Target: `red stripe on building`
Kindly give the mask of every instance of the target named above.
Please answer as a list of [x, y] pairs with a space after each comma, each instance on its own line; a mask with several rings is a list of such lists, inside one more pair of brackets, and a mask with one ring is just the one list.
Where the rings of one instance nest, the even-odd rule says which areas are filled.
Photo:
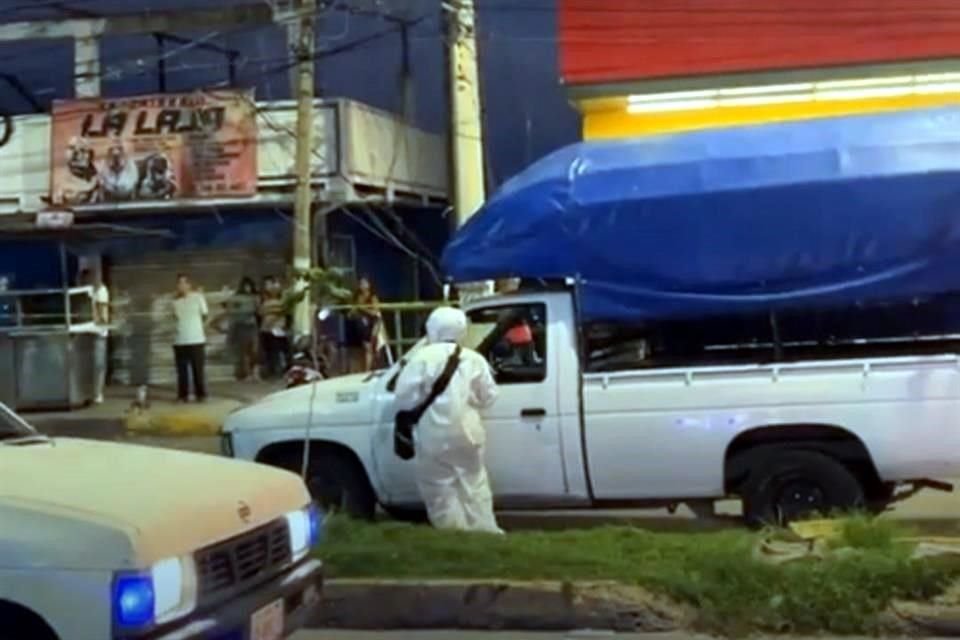
[[923, 60], [960, 57], [960, 0], [560, 0], [561, 75], [567, 84], [591, 84], [670, 77]]

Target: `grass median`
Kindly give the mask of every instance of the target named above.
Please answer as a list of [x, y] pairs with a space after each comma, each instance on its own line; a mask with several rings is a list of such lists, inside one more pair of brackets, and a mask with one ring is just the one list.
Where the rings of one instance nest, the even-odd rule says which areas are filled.
[[912, 547], [897, 540], [904, 532], [891, 523], [861, 519], [846, 520], [832, 546], [844, 549], [824, 560], [803, 560], [775, 566], [757, 559], [754, 552], [762, 534], [736, 530], [708, 533], [656, 533], [628, 527], [615, 527], [557, 532], [518, 532], [502, 537], [444, 532], [397, 523], [367, 524], [332, 517], [321, 552], [332, 578], [557, 580], [562, 581], [615, 581], [642, 586], [650, 591], [697, 609], [702, 630], [730, 636], [753, 632], [834, 633], [845, 634], [882, 632], [881, 615], [894, 600], [928, 600], [942, 592], [960, 573], [960, 566], [911, 559]]

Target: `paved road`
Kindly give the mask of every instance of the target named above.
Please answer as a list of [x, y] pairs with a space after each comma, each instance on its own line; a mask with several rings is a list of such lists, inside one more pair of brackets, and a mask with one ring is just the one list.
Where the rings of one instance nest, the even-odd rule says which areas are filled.
[[596, 640], [609, 638], [619, 640], [692, 640], [705, 637], [682, 633], [660, 634], [614, 634], [610, 632], [573, 632], [565, 634], [547, 634], [527, 632], [474, 632], [452, 631], [431, 632], [421, 631], [393, 632], [356, 632], [331, 630], [303, 632], [294, 636], [292, 640]]
[[[599, 640], [608, 638], [612, 640], [711, 640], [706, 636], [699, 636], [687, 633], [647, 634], [615, 634], [607, 632], [573, 632], [566, 634], [544, 634], [524, 632], [460, 632], [456, 631], [442, 632], [422, 632], [418, 631], [400, 632], [356, 632], [331, 630], [302, 632], [294, 636], [291, 640]], [[844, 640], [856, 640], [858, 639], [845, 636]], [[825, 635], [816, 640], [829, 640]], [[804, 640], [798, 637], [791, 640]]]

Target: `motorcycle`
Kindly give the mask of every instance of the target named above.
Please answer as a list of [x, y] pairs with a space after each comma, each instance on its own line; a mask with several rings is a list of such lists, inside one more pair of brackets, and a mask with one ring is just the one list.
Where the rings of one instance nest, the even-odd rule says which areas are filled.
[[305, 337], [295, 342], [289, 366], [284, 375], [285, 388], [290, 389], [329, 378], [329, 372], [327, 359], [320, 351], [319, 345], [314, 345], [312, 338]]

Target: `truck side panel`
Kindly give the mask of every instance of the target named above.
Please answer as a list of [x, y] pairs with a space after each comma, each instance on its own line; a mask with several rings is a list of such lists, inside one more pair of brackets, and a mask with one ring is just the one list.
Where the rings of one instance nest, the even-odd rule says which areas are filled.
[[775, 425], [826, 425], [844, 428], [864, 443], [882, 480], [952, 477], [960, 473], [960, 359], [953, 355], [864, 361], [836, 361], [759, 366], [669, 370], [587, 375], [584, 379], [585, 427], [589, 471], [595, 496], [598, 500], [718, 497], [724, 496], [724, 465], [727, 448], [736, 437], [748, 430]]

